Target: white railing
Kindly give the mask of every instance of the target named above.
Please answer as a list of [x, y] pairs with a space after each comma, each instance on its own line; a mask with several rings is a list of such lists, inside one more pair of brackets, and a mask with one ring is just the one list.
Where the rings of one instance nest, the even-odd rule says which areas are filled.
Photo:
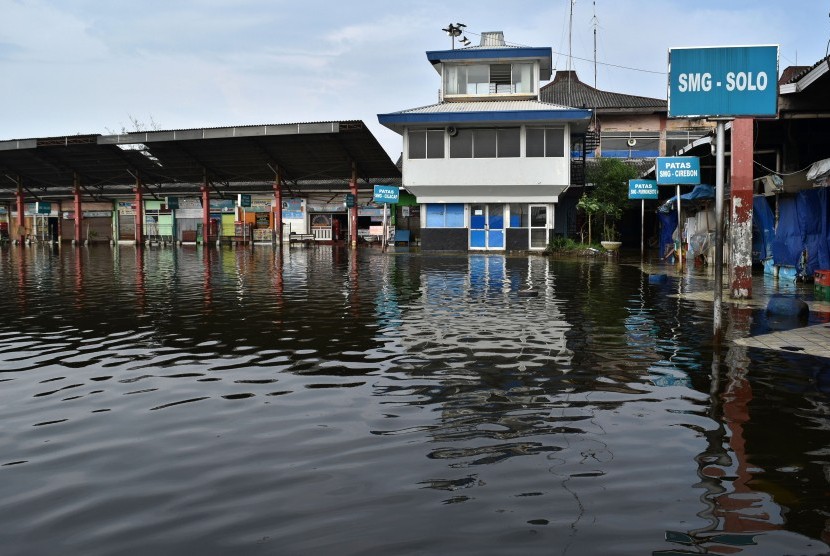
[[332, 238], [332, 228], [312, 228], [312, 232], [314, 236], [315, 241], [330, 241]]

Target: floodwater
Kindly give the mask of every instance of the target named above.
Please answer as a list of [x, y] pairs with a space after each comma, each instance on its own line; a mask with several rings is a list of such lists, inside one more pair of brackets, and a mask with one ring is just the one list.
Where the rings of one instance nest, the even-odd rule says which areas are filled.
[[[707, 288], [708, 281], [695, 276], [651, 286], [636, 262], [596, 260], [564, 261], [539, 256], [386, 254], [377, 249], [291, 248], [109, 247], [3, 247], [0, 253], [0, 553], [5, 555], [284, 554], [573, 554], [821, 554], [830, 552], [830, 361], [801, 354], [756, 350], [730, 344], [728, 339], [766, 331], [763, 310], [724, 307], [725, 346], [716, 353], [711, 342], [712, 304], [671, 296], [681, 289]], [[519, 294], [531, 286], [538, 296]]]

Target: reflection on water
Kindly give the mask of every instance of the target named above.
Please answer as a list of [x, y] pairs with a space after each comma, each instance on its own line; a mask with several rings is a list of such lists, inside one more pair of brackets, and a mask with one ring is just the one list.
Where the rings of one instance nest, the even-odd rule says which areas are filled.
[[[713, 351], [710, 305], [668, 296], [680, 290], [707, 287], [695, 277], [652, 286], [636, 265], [493, 255], [441, 256], [321, 247], [273, 249], [259, 246], [253, 249], [149, 248], [0, 248], [0, 479], [0, 542], [8, 554], [286, 553], [411, 554], [681, 554], [686, 553], [821, 554], [830, 542], [827, 366], [824, 360], [796, 354], [759, 351], [732, 345]], [[764, 316], [748, 309], [727, 309], [728, 338], [763, 331]], [[535, 298], [518, 295], [526, 287], [539, 292]]]

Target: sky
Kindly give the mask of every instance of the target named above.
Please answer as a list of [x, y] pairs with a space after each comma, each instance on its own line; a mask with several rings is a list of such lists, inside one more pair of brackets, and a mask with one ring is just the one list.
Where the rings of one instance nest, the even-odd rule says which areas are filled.
[[377, 123], [377, 115], [437, 103], [440, 80], [424, 52], [451, 49], [451, 39], [441, 30], [450, 23], [465, 23], [467, 39], [478, 45], [481, 32], [503, 31], [508, 44], [553, 48], [554, 69], [575, 69], [583, 81], [597, 87], [604, 90], [666, 99], [668, 49], [674, 47], [779, 44], [780, 70], [791, 65], [812, 65], [825, 56], [830, 38], [830, 0], [537, 0], [456, 2], [380, 0], [0, 0], [0, 140], [156, 129], [177, 129], [322, 121], [363, 120], [394, 161], [401, 151], [401, 137]]

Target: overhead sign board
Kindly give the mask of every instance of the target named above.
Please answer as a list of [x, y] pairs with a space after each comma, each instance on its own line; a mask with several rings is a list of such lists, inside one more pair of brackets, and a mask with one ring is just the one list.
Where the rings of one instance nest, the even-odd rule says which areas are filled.
[[400, 188], [395, 186], [387, 185], [374, 185], [374, 195], [373, 200], [377, 203], [397, 203], [399, 199], [399, 194]]
[[240, 207], [251, 207], [252, 205], [252, 196], [249, 194], [239, 194], [239, 196], [238, 203]]
[[701, 183], [700, 168], [700, 161], [698, 157], [657, 157], [655, 171], [657, 185], [679, 185], [690, 184], [695, 185]]
[[748, 46], [685, 48], [674, 48], [669, 50], [668, 116], [673, 118], [694, 117], [737, 117], [742, 116], [773, 117], [777, 115], [778, 84], [778, 45]]
[[43, 215], [46, 214], [51, 214], [52, 209], [50, 202], [45, 202], [39, 201], [41, 202], [37, 202], [37, 214]]
[[346, 208], [353, 208], [355, 205], [355, 195], [351, 193], [346, 193], [345, 196], [344, 204]]
[[633, 179], [629, 181], [629, 199], [658, 199], [658, 188], [656, 180], [651, 180]]

